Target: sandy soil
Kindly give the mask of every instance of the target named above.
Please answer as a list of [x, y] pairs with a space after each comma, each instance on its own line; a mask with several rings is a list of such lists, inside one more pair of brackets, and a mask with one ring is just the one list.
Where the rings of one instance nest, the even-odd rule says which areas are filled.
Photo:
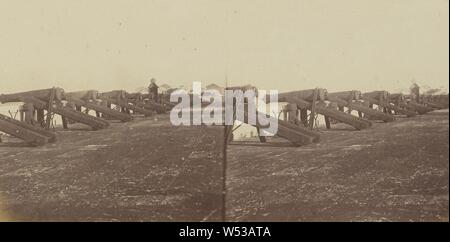
[[300, 147], [290, 147], [282, 140], [272, 138], [272, 143], [264, 144], [249, 142], [228, 146], [228, 183], [227, 218], [232, 221], [449, 221], [449, 118], [448, 109], [411, 118], [401, 118], [391, 123], [375, 123], [372, 128], [360, 131], [354, 131], [347, 126], [339, 124], [329, 131], [321, 130], [321, 143]]
[[107, 129], [96, 131], [88, 131], [82, 126], [72, 126], [71, 131], [58, 131], [58, 142], [35, 148], [13, 147], [0, 147], [0, 220], [77, 221], [216, 221], [221, 219], [222, 198], [221, 191], [222, 187], [223, 129], [219, 127], [172, 127], [166, 116], [159, 116], [157, 122], [153, 119], [140, 119], [127, 123], [114, 123]]
[[[63, 221], [217, 221], [221, 219], [222, 199], [222, 152], [223, 130], [219, 127], [171, 127], [166, 116], [158, 116], [158, 120], [140, 119], [127, 123], [114, 123], [107, 129], [96, 131], [85, 131], [82, 126], [73, 126], [70, 131], [58, 131], [58, 142], [43, 147], [33, 148], [0, 146], [0, 220]], [[449, 181], [449, 117], [448, 110], [410, 118], [401, 118], [391, 123], [375, 123], [371, 129], [356, 131], [342, 124], [334, 125], [333, 130], [320, 130], [322, 139], [320, 143], [299, 147], [291, 147], [285, 140], [274, 138], [264, 145], [253, 141], [229, 146], [227, 154], [228, 166], [227, 220], [232, 221], [449, 221]]]

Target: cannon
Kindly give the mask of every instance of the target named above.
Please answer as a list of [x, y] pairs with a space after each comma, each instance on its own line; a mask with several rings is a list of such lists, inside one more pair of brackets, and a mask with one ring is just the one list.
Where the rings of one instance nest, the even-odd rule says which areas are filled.
[[[278, 130], [276, 136], [280, 137], [289, 141], [296, 146], [306, 145], [312, 143], [316, 143], [320, 141], [320, 135], [316, 132], [308, 129], [288, 122], [284, 120], [277, 119], [277, 118], [260, 113], [256, 110], [256, 117], [260, 117], [260, 115], [265, 115], [269, 122], [270, 123], [278, 122]], [[260, 134], [260, 129], [266, 128], [267, 126], [261, 124], [258, 118], [256, 118], [256, 123], [252, 124], [248, 122], [248, 108], [249, 102], [254, 102], [254, 100], [245, 98], [242, 100], [235, 100], [238, 102], [243, 101], [245, 111], [243, 119], [239, 119], [239, 117], [233, 117], [237, 120], [243, 123], [246, 123], [256, 127], [258, 134]], [[225, 135], [226, 143], [228, 143], [232, 135], [233, 129], [233, 125], [225, 125]], [[227, 87], [226, 90], [240, 90], [245, 91], [250, 89], [254, 91], [257, 96], [257, 89], [249, 85], [241, 87]], [[266, 137], [259, 135], [260, 142], [266, 142]]]
[[328, 93], [327, 100], [337, 103], [337, 104], [342, 112], [344, 107], [346, 107], [350, 110], [354, 110], [358, 111], [359, 117], [362, 117], [362, 113], [363, 114], [369, 117], [373, 120], [381, 120], [385, 122], [390, 122], [396, 120], [392, 115], [375, 110], [366, 106], [359, 101], [361, 97], [361, 92], [357, 91], [348, 91], [345, 92]]
[[[109, 92], [101, 93], [98, 97], [106, 102], [108, 107], [111, 107], [111, 103], [121, 108], [122, 112], [129, 113], [131, 109], [134, 113], [138, 113], [142, 114], [147, 117], [153, 115], [154, 110], [158, 111], [158, 109], [151, 106], [142, 101], [135, 102], [135, 98], [130, 104], [128, 97], [134, 97], [129, 95], [126, 91], [122, 90], [117, 90]], [[144, 99], [144, 95], [140, 95], [137, 97]], [[135, 97], [138, 95], [134, 96]]]
[[[397, 114], [402, 114], [407, 116], [408, 117], [412, 117], [416, 115], [416, 112], [412, 111], [408, 109], [402, 104], [398, 104], [392, 103], [391, 99], [391, 94], [390, 94], [386, 91], [373, 91], [375, 92], [364, 93], [362, 96], [364, 102], [368, 104], [371, 109], [375, 105], [376, 105], [381, 108], [382, 108], [385, 113], [389, 113], [389, 115], [393, 111]], [[394, 97], [397, 95], [392, 95]]]
[[[358, 130], [369, 128], [372, 124], [371, 122], [349, 114], [341, 112], [332, 108], [326, 106], [324, 102], [327, 97], [327, 93], [326, 89], [320, 88], [315, 88], [317, 89], [312, 89], [296, 91], [284, 93], [280, 93], [278, 96], [278, 102], [287, 102], [296, 105], [292, 108], [295, 110], [295, 106], [300, 112], [300, 118], [302, 124], [308, 123], [308, 124], [312, 130], [313, 124], [313, 118], [316, 113], [326, 116], [325, 117], [327, 128], [330, 128], [329, 118], [345, 123], [353, 127]], [[310, 121], [307, 120], [307, 110], [310, 110]], [[292, 115], [293, 113], [292, 109], [291, 111]]]
[[99, 97], [98, 91], [91, 90], [89, 91], [85, 91], [65, 93], [64, 99], [73, 105], [75, 105], [81, 112], [81, 107], [83, 107], [96, 111], [97, 117], [100, 117], [100, 114], [119, 120], [123, 122], [127, 122], [132, 120], [132, 116], [128, 114], [111, 109], [104, 105], [98, 104], [98, 95]]
[[[62, 100], [64, 100], [65, 94], [64, 90], [60, 88], [52, 88], [48, 89], [44, 89], [10, 94], [4, 94], [0, 95], [0, 102], [4, 103], [11, 102], [25, 102], [24, 106], [26, 111], [24, 119], [26, 123], [31, 124], [35, 123], [34, 116], [35, 112], [37, 115], [36, 122], [48, 130], [50, 127], [51, 117], [54, 113], [62, 116], [64, 121], [66, 117], [73, 121], [85, 124], [91, 127], [95, 130], [107, 127], [110, 124], [98, 118], [77, 111], [63, 105]], [[45, 110], [47, 113], [47, 117], [45, 120]], [[67, 126], [64, 123], [63, 121], [63, 126]]]

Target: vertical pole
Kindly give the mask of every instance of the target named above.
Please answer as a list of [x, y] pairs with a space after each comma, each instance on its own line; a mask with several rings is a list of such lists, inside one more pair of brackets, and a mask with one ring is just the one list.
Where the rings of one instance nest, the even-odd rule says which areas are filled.
[[300, 109], [301, 122], [303, 123], [305, 127], [308, 126], [307, 113], [307, 109], [302, 109], [304, 108]]
[[227, 187], [226, 183], [227, 177], [227, 155], [228, 141], [228, 137], [229, 129], [232, 129], [232, 127], [228, 127], [226, 124], [224, 127], [224, 137], [223, 152], [222, 171], [222, 218], [222, 222], [226, 222], [226, 203]]
[[327, 116], [324, 117], [326, 126], [327, 129], [331, 129], [331, 125], [330, 118]]
[[296, 111], [295, 124], [299, 126], [300, 126], [301, 122], [301, 116], [300, 111], [298, 108]]
[[68, 125], [67, 118], [65, 116], [61, 116], [62, 121], [63, 129], [68, 129]]
[[23, 122], [24, 122], [24, 106], [23, 104], [20, 108], [19, 113], [20, 111], [20, 121]]
[[52, 110], [53, 106], [54, 98], [56, 90], [54, 86], [51, 91], [48, 104], [47, 112], [46, 123], [46, 127], [44, 127], [48, 130], [50, 129], [51, 123]]
[[313, 98], [311, 108], [309, 124], [309, 128], [312, 130], [314, 127], [314, 122], [315, 114], [316, 104], [318, 93], [318, 88], [315, 88], [313, 95]]
[[34, 105], [31, 103], [26, 103], [24, 104], [25, 112], [25, 122], [30, 125], [33, 124], [34, 116]]
[[44, 115], [45, 117], [44, 113], [44, 109], [38, 108], [37, 110], [36, 108], [37, 114], [37, 122], [39, 126], [44, 127]]

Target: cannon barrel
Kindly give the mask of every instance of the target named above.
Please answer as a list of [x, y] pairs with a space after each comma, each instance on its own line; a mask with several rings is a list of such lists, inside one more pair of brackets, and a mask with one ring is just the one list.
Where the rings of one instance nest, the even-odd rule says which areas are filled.
[[99, 98], [101, 99], [102, 97], [114, 99], [126, 99], [127, 97], [127, 92], [124, 90], [112, 90], [114, 91], [100, 93]]
[[88, 91], [84, 91], [68, 92], [64, 93], [64, 99], [71, 98], [80, 99], [86, 101], [91, 100], [95, 100], [99, 98], [99, 92], [96, 90], [86, 90]]
[[126, 93], [126, 97], [129, 99], [137, 100], [141, 100], [144, 99], [144, 95], [141, 93]]
[[[323, 101], [326, 99], [327, 95], [327, 90], [322, 88], [319, 88], [315, 89], [311, 89], [295, 91], [290, 92], [280, 93], [278, 95], [278, 101], [281, 102], [288, 102], [287, 100], [294, 98], [295, 99], [301, 99], [307, 101], [312, 101], [313, 99], [315, 90], [317, 90], [317, 101]], [[267, 95], [265, 100], [267, 101], [265, 102], [269, 102], [272, 100], [269, 95]]]
[[405, 95], [401, 93], [394, 93], [389, 95], [389, 99], [394, 100], [403, 100], [405, 99]]
[[350, 91], [336, 92], [331, 93], [327, 93], [327, 99], [329, 99], [338, 98], [346, 101], [359, 100], [361, 97], [361, 92], [356, 90], [354, 90]]
[[[17, 93], [7, 94], [1, 94], [0, 97], [0, 102], [2, 103], [15, 102], [22, 102], [23, 98], [28, 97], [34, 97], [43, 100], [48, 101], [52, 91], [52, 88], [48, 88], [50, 89], [46, 89], [36, 90], [30, 91]], [[54, 100], [56, 100], [60, 101], [63, 99], [64, 95], [64, 90], [61, 88], [55, 88], [55, 93]]]
[[376, 99], [380, 100], [388, 100], [389, 96], [389, 92], [382, 90], [381, 91], [377, 91], [369, 92], [363, 94], [363, 97], [367, 97]]

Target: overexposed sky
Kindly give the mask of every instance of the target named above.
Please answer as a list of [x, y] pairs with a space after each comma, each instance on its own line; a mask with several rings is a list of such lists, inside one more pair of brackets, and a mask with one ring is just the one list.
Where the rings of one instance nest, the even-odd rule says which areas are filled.
[[175, 87], [182, 85], [189, 87], [193, 81], [202, 81], [205, 85], [212, 82], [223, 85], [227, 76], [230, 85], [254, 84], [261, 89], [295, 90], [323, 87], [331, 92], [354, 89], [365, 91], [380, 89], [392, 91], [407, 90], [414, 78], [422, 86], [448, 88], [449, 70], [449, 11], [449, 0], [193, 0], [41, 0], [37, 1], [21, 0], [0, 0], [0, 93], [5, 93], [58, 86], [70, 91], [89, 89], [104, 91], [119, 89], [133, 91], [140, 87], [147, 86], [151, 77]]

